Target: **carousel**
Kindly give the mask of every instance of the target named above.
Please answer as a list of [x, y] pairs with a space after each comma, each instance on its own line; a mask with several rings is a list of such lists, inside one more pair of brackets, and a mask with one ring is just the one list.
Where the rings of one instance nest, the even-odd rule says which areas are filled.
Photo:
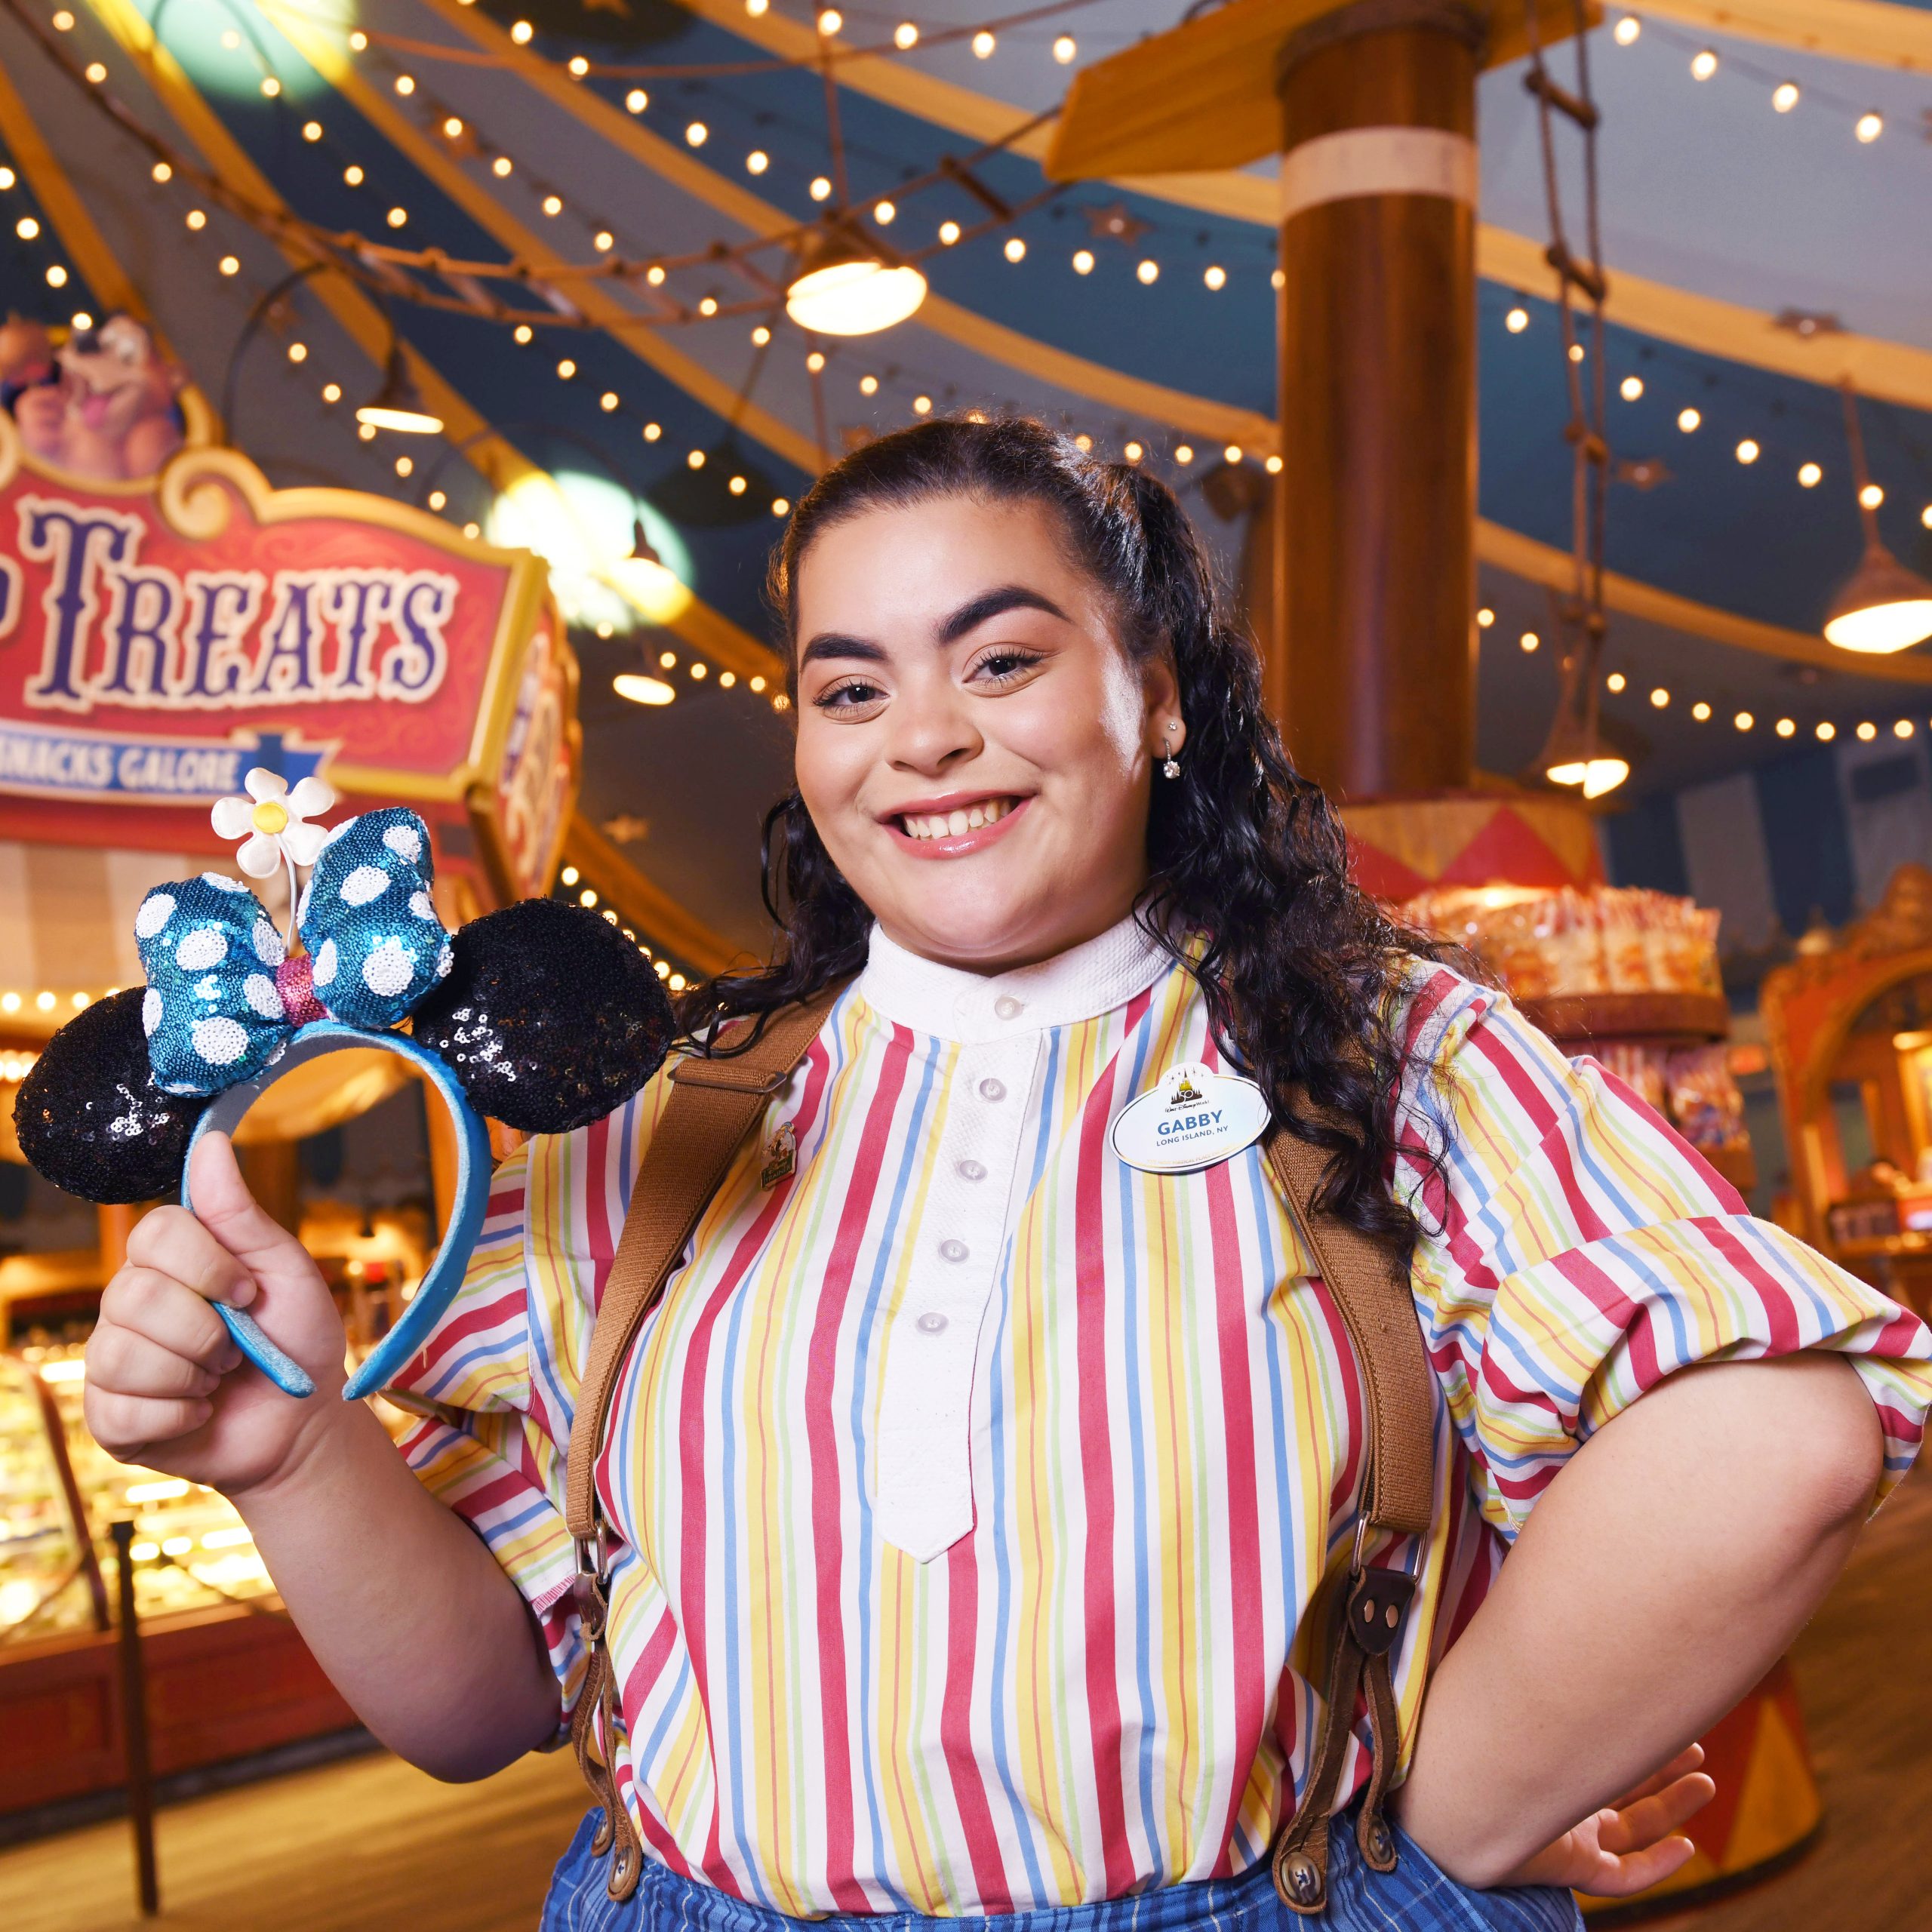
[[[231, 860], [207, 829], [216, 798], [282, 799], [316, 775], [357, 806], [404, 801], [426, 817], [446, 924], [533, 894], [565, 895], [617, 925], [672, 988], [764, 949], [756, 829], [787, 782], [788, 697], [762, 600], [765, 561], [800, 494], [838, 454], [934, 412], [1026, 411], [1177, 488], [1264, 648], [1269, 693], [1298, 763], [1343, 802], [1360, 881], [1411, 920], [1467, 944], [1556, 1041], [1608, 1064], [1746, 1198], [1920, 1310], [1932, 1303], [1932, 254], [1921, 248], [1932, 13], [1903, 0], [1668, 0], [1624, 8], [1586, 0], [1062, 0], [1001, 13], [956, 0], [891, 12], [733, 0], [0, 0], [0, 1082], [18, 1082], [58, 1022], [139, 974], [124, 911], [153, 881]], [[147, 1615], [180, 1626], [170, 1768], [232, 1758], [349, 1721], [290, 1633], [250, 1614], [267, 1579], [219, 1500], [108, 1465], [78, 1425], [78, 1350], [135, 1209], [91, 1210], [35, 1181], [0, 1144], [0, 1447], [15, 1498], [0, 1529], [0, 1712], [32, 1749], [0, 1754], [0, 1814], [114, 1783], [106, 1522], [131, 1517]], [[359, 1348], [387, 1332], [438, 1238], [452, 1156], [438, 1113], [389, 1057], [281, 1081], [245, 1137], [251, 1182], [325, 1262]], [[1802, 1681], [1782, 1666], [1706, 1743], [1721, 1790], [1663, 1906], [1709, 1897], [1803, 1857], [1826, 1814], [1806, 1748]], [[200, 1695], [219, 1645], [260, 1652], [258, 1690]]]

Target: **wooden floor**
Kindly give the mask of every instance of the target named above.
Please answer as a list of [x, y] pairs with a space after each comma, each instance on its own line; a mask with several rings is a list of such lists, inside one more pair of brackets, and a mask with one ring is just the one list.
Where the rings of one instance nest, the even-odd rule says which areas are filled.
[[[125, 1825], [100, 1825], [0, 1854], [0, 1926], [7, 1932], [133, 1932], [145, 1923], [192, 1932], [533, 1932], [549, 1872], [586, 1806], [574, 1761], [568, 1752], [531, 1758], [481, 1785], [445, 1786], [385, 1755], [359, 1758], [183, 1804], [162, 1814], [158, 1837], [163, 1915], [143, 1922], [134, 1906], [131, 1855]], [[1915, 1932], [1932, 1927], [1932, 1469], [1911, 1479], [1868, 1534], [1844, 1580], [1797, 1647], [1797, 1669], [1827, 1816], [1822, 1839], [1804, 1862], [1767, 1882], [1697, 1912], [1654, 1922], [1661, 1932]]]

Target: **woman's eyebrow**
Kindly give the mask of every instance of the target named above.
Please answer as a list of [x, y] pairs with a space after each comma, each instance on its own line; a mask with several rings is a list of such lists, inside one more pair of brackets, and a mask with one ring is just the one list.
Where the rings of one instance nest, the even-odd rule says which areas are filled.
[[802, 648], [798, 659], [800, 668], [820, 659], [846, 659], [873, 663], [885, 663], [888, 654], [878, 645], [860, 638], [832, 632], [816, 634]]
[[1018, 585], [1009, 585], [984, 592], [956, 609], [937, 627], [935, 641], [943, 646], [954, 643], [981, 624], [1014, 609], [1035, 609], [1066, 622], [1066, 613], [1044, 595]]

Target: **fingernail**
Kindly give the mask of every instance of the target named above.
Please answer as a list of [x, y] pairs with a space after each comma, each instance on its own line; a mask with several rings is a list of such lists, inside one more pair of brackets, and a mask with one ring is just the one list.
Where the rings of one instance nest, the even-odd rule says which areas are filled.
[[232, 1371], [240, 1367], [244, 1358], [242, 1352], [238, 1347], [231, 1343], [223, 1352], [220, 1361], [220, 1367], [223, 1373]]
[[238, 1282], [227, 1298], [230, 1306], [239, 1308], [248, 1306], [256, 1297], [257, 1288], [251, 1278], [245, 1278]]

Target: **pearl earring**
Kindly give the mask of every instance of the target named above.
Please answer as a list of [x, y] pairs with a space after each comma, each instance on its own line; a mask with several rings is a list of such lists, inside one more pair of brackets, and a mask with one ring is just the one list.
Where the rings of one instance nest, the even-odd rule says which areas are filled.
[[1178, 779], [1182, 768], [1173, 753], [1171, 742], [1173, 727], [1170, 726], [1167, 734], [1167, 749], [1161, 769], [1164, 777], [1170, 780]]

